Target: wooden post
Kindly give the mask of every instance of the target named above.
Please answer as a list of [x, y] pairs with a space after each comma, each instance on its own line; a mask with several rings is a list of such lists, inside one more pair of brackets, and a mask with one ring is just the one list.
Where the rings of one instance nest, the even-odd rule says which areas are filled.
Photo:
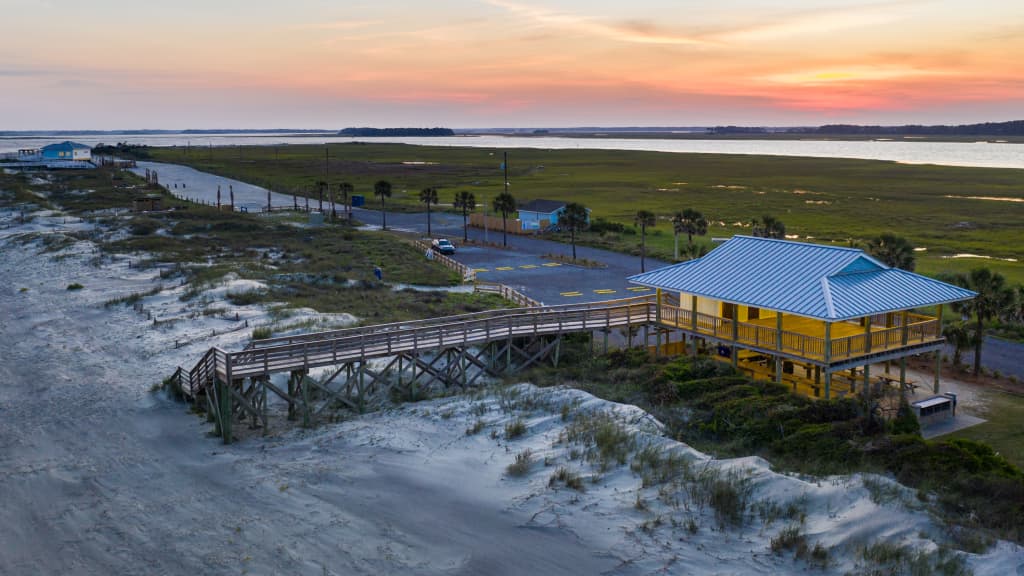
[[781, 354], [782, 347], [783, 313], [777, 311], [776, 346], [777, 353], [775, 356], [775, 383], [781, 383], [782, 379], [782, 362], [780, 352]]
[[831, 322], [827, 321], [826, 320], [824, 330], [824, 348], [823, 352], [825, 365], [825, 398], [826, 400], [830, 399], [831, 371], [829, 368], [831, 361]]
[[738, 351], [737, 347], [738, 339], [738, 306], [734, 305], [734, 310], [733, 317], [731, 320], [732, 327], [731, 334], [732, 345], [731, 346], [731, 360], [734, 368], [738, 367]]
[[229, 389], [230, 383], [227, 383], [217, 378], [215, 383], [218, 387], [218, 397], [220, 401], [220, 425], [223, 442], [225, 444], [230, 444], [232, 438], [233, 402]]
[[870, 364], [865, 364], [863, 371], [863, 395], [867, 398], [870, 394]]
[[900, 386], [901, 396], [905, 394], [906, 386], [906, 357], [902, 357], [900, 360]]
[[691, 295], [691, 327], [694, 334], [692, 338], [693, 347], [692, 354], [695, 359], [698, 354], [698, 344], [696, 336], [697, 332], [697, 295]]
[[656, 291], [656, 344], [655, 357], [660, 356], [661, 346], [661, 330], [662, 308], [662, 292], [659, 287]]
[[872, 348], [871, 325], [872, 321], [871, 316], [865, 316], [865, 344], [864, 349], [865, 353], [870, 353]]
[[262, 410], [263, 416], [263, 434], [266, 435], [269, 428], [267, 386], [267, 382], [269, 379], [269, 375], [265, 375], [260, 378]]

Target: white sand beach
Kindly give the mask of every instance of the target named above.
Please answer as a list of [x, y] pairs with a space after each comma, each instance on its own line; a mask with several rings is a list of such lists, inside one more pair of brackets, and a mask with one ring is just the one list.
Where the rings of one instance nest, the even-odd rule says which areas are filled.
[[[148, 390], [180, 365], [191, 365], [210, 345], [239, 348], [268, 314], [261, 306], [232, 307], [223, 294], [248, 287], [243, 281], [211, 290], [205, 305], [228, 308], [224, 314], [205, 316], [177, 298], [182, 288], [167, 280], [164, 291], [142, 299], [142, 313], [127, 306], [103, 306], [107, 300], [151, 289], [160, 283], [158, 270], [129, 267], [127, 258], [97, 260], [94, 246], [82, 241], [56, 253], [41, 254], [39, 240], [21, 245], [18, 235], [86, 225], [43, 215], [21, 225], [15, 213], [0, 213], [0, 574], [728, 574], [849, 573], [857, 568], [857, 549], [880, 540], [932, 551], [945, 533], [912, 492], [880, 476], [860, 475], [814, 479], [778, 474], [759, 458], [717, 461], [660, 435], [660, 424], [636, 407], [614, 404], [568, 388], [539, 389], [529, 385], [407, 404], [308, 430], [280, 427], [226, 447], [208, 433], [212, 427], [181, 404]], [[609, 414], [636, 442], [633, 453], [645, 447], [679, 457], [690, 472], [644, 487], [642, 475], [616, 462], [604, 470], [573, 455], [586, 447], [565, 440], [566, 428], [592, 414]], [[731, 479], [741, 485], [751, 504], [738, 525], [723, 525], [698, 488], [701, 474]], [[977, 574], [1024, 574], [1024, 548], [1001, 541], [983, 555], [966, 555], [966, 563]], [[827, 565], [814, 569], [787, 550], [773, 554], [771, 540], [791, 524], [829, 553]], [[549, 480], [561, 466], [581, 477], [583, 491]], [[532, 464], [525, 476], [509, 476], [506, 467], [528, 448]], [[799, 510], [791, 519], [755, 512], [772, 504]], [[524, 435], [507, 440], [504, 427], [519, 418], [527, 425]], [[352, 317], [321, 318], [326, 325], [351, 323]], [[479, 419], [485, 424], [476, 434], [466, 434]], [[85, 288], [67, 291], [75, 281]]]

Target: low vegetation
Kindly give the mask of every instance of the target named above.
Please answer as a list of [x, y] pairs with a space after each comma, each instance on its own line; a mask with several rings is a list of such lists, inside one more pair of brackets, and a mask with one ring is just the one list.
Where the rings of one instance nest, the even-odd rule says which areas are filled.
[[[131, 174], [107, 168], [84, 171], [46, 172], [32, 175], [42, 181], [15, 174], [0, 174], [0, 190], [4, 190], [1, 205], [61, 209], [71, 215], [93, 219], [102, 229], [96, 233], [52, 234], [41, 238], [47, 246], [57, 250], [81, 239], [97, 242], [106, 254], [138, 254], [140, 264], [161, 266], [161, 278], [170, 283], [184, 280], [190, 285], [183, 298], [188, 300], [219, 283], [228, 273], [266, 283], [267, 290], [233, 291], [227, 295], [233, 304], [281, 303], [287, 308], [311, 308], [323, 313], [347, 312], [369, 324], [479, 311], [506, 305], [496, 295], [391, 289], [390, 283], [447, 287], [460, 281], [455, 273], [425, 260], [417, 250], [392, 234], [359, 231], [343, 223], [308, 229], [298, 218], [225, 212], [175, 199], [159, 187], [151, 186]], [[162, 193], [164, 212], [143, 214], [131, 213], [132, 197], [142, 193]], [[106, 305], [131, 304], [153, 293], [145, 292], [108, 301]], [[109, 242], [105, 230], [124, 229], [129, 233]], [[374, 277], [373, 269], [379, 266], [383, 271], [383, 283]]]
[[[918, 491], [950, 523], [981, 533], [1024, 543], [1024, 473], [985, 444], [960, 437], [930, 441], [921, 438], [911, 414], [892, 420], [883, 419], [873, 401], [860, 398], [816, 400], [792, 393], [786, 386], [750, 379], [733, 371], [731, 366], [706, 357], [655, 360], [641, 350], [621, 351], [590, 359], [584, 343], [563, 348], [563, 354], [579, 354], [577, 361], [561, 363], [566, 368], [536, 370], [525, 377], [540, 384], [571, 382], [603, 398], [640, 405], [664, 422], [672, 436], [698, 449], [722, 457], [760, 455], [770, 460], [777, 469], [816, 475], [845, 474], [860, 471], [881, 472]], [[723, 525], [736, 520], [733, 510], [744, 510], [742, 486], [717, 478], [706, 481], [707, 494]], [[633, 460], [634, 471], [650, 476], [658, 467], [653, 456], [641, 450]], [[595, 441], [586, 459], [599, 464], [603, 454], [615, 454], [613, 447], [601, 452]], [[586, 428], [593, 437], [601, 427], [592, 425]], [[607, 441], [609, 447], [620, 446], [625, 440]], [[616, 438], [615, 433], [605, 432], [603, 437]], [[603, 456], [611, 463], [616, 457]]]
[[[709, 238], [752, 232], [751, 221], [769, 213], [785, 223], [786, 233], [845, 245], [852, 240], [865, 243], [894, 231], [925, 252], [916, 253], [917, 271], [928, 274], [965, 272], [978, 265], [978, 260], [947, 258], [962, 253], [990, 256], [984, 263], [1006, 276], [1011, 283], [1024, 283], [1024, 256], [1016, 239], [1022, 208], [1019, 202], [984, 200], [978, 198], [1020, 198], [1024, 183], [1023, 170], [897, 164], [883, 161], [714, 154], [684, 154], [637, 151], [516, 149], [509, 156], [509, 178], [516, 193], [519, 203], [538, 197], [581, 203], [593, 210], [590, 231], [578, 233], [577, 243], [639, 253], [640, 240], [634, 217], [637, 209], [652, 212], [660, 223], [647, 231], [647, 254], [652, 258], [671, 259], [676, 235], [670, 220], [682, 209], [693, 209], [707, 220], [707, 237], [694, 237], [694, 246], [709, 246]], [[443, 211], [458, 191], [468, 191], [491, 211], [494, 200], [505, 188], [495, 159], [501, 150], [360, 143], [329, 145], [330, 174], [343, 174], [372, 206], [373, 183], [384, 177], [394, 186], [387, 204], [388, 211], [420, 211], [419, 190], [436, 187]], [[153, 157], [269, 187], [275, 191], [317, 197], [316, 176], [323, 173], [324, 146], [292, 146], [283, 147], [261, 146], [203, 149], [152, 149]]]

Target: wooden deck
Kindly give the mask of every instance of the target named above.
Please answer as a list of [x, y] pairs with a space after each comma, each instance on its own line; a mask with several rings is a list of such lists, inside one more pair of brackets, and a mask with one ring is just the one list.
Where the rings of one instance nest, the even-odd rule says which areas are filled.
[[789, 315], [783, 315], [781, 332], [777, 327], [777, 318], [770, 318], [740, 322], [672, 306], [661, 305], [660, 320], [662, 324], [678, 328], [696, 335], [709, 336], [726, 343], [736, 342], [740, 346], [767, 352], [781, 352], [787, 355], [825, 363], [853, 359], [867, 355], [902, 349], [912, 345], [942, 342], [938, 319], [911, 314], [907, 326], [872, 325], [869, 336], [864, 326], [850, 322], [835, 322], [831, 324], [830, 347], [826, 356], [825, 324], [820, 321]]

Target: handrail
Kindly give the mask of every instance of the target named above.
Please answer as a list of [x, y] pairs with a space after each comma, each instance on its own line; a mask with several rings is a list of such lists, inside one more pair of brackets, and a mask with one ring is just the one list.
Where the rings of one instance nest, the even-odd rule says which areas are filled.
[[469, 282], [475, 280], [475, 270], [472, 268], [454, 259], [442, 254], [433, 251], [432, 243], [425, 240], [413, 240], [413, 245], [422, 250], [433, 252], [432, 259], [437, 262], [454, 271], [459, 273], [462, 277], [464, 282]]
[[288, 336], [283, 336], [252, 341], [244, 349], [251, 349], [309, 340], [327, 339], [357, 334], [370, 334], [423, 326], [451, 323], [486, 318], [502, 317], [512, 313], [521, 313], [525, 311], [532, 313], [544, 313], [563, 310], [601, 308], [619, 306], [627, 303], [652, 302], [653, 296], [639, 296], [622, 299], [595, 302], [552, 305], [540, 307], [510, 308], [468, 313], [449, 316], [348, 328]]
[[378, 356], [425, 346], [439, 346], [474, 343], [504, 337], [578, 329], [588, 329], [650, 321], [656, 317], [652, 296], [639, 296], [618, 300], [528, 308], [517, 308], [329, 331], [255, 341], [242, 350], [230, 353], [216, 347], [209, 349], [190, 371], [179, 368], [175, 373], [182, 387], [193, 398], [216, 379], [245, 374], [250, 372], [269, 373], [294, 364], [296, 358], [302, 358], [304, 366], [323, 365], [353, 356], [366, 357], [367, 353]]
[[479, 292], [494, 293], [516, 304], [526, 307], [542, 307], [542, 303], [504, 284], [489, 282], [476, 281], [474, 284], [474, 290]]

